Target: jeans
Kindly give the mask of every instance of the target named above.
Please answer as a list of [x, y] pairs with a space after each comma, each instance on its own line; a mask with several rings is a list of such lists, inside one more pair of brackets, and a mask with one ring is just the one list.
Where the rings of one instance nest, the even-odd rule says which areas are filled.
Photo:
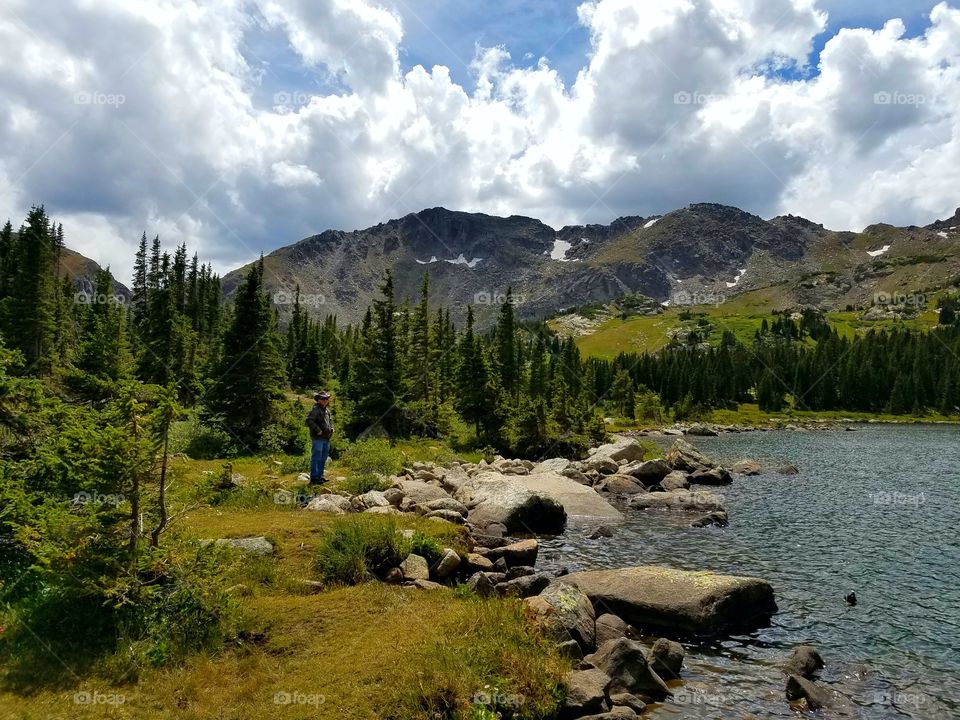
[[311, 481], [318, 481], [324, 477], [324, 467], [329, 455], [329, 439], [319, 438], [312, 439], [311, 458], [311, 472], [310, 470]]

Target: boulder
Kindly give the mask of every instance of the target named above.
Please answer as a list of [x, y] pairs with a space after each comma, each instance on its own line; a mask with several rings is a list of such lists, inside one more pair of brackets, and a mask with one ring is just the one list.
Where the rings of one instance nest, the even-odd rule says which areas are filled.
[[511, 580], [507, 580], [496, 585], [496, 590], [501, 597], [515, 597], [524, 598], [537, 595], [543, 591], [550, 583], [552, 579], [547, 573], [537, 573], [520, 577]]
[[407, 557], [400, 565], [400, 569], [405, 579], [410, 580], [429, 580], [429, 566], [426, 559], [419, 555], [411, 553]]
[[607, 526], [603, 525], [596, 528], [587, 538], [592, 539], [609, 538], [613, 537], [613, 533], [612, 529]]
[[554, 534], [562, 532], [566, 523], [566, 513], [562, 504], [545, 494], [533, 491], [520, 483], [536, 476], [518, 477], [507, 477], [498, 473], [484, 472], [476, 475], [463, 484], [454, 496], [469, 509], [468, 520], [474, 525], [482, 528], [492, 523], [504, 524], [508, 532], [543, 533]]
[[689, 476], [689, 483], [694, 484], [709, 485], [714, 486], [730, 484], [732, 481], [732, 477], [729, 471], [721, 467], [717, 467], [708, 469], [695, 471]]
[[611, 710], [602, 713], [582, 716], [579, 720], [633, 720], [639, 716], [630, 708], [625, 706], [614, 706]]
[[621, 638], [606, 642], [593, 654], [584, 659], [610, 677], [611, 681], [607, 691], [611, 693], [628, 693], [636, 695], [645, 700], [661, 700], [671, 694], [665, 683], [649, 665], [642, 644], [627, 638]]
[[791, 701], [805, 700], [808, 708], [814, 710], [830, 706], [832, 702], [832, 697], [829, 691], [817, 685], [812, 681], [797, 675], [788, 675], [785, 691], [787, 699]]
[[631, 463], [621, 468], [619, 472], [629, 475], [633, 477], [646, 486], [657, 484], [671, 472], [671, 468], [664, 459], [659, 458], [651, 460]]
[[401, 511], [391, 505], [387, 505], [385, 506], [377, 506], [368, 508], [362, 512], [368, 514], [395, 515], [401, 514]]
[[632, 637], [632, 632], [630, 627], [624, 620], [617, 616], [609, 613], [605, 613], [597, 617], [595, 625], [596, 629], [596, 644], [598, 647], [610, 640], [618, 639], [621, 637]]
[[564, 458], [551, 458], [542, 461], [534, 466], [530, 471], [530, 475], [544, 472], [551, 472], [561, 474], [570, 467], [571, 462]]
[[505, 580], [512, 580], [521, 577], [536, 574], [536, 569], [532, 566], [525, 566], [521, 565], [507, 568]]
[[427, 512], [439, 510], [447, 510], [454, 511], [466, 518], [468, 510], [461, 502], [451, 497], [445, 497], [429, 501], [420, 506]]
[[639, 509], [666, 510], [680, 512], [688, 512], [705, 513], [723, 509], [722, 502], [722, 497], [710, 492], [703, 491], [673, 490], [665, 492], [654, 492], [636, 495], [631, 498], [630, 505]]
[[388, 570], [384, 577], [384, 581], [390, 584], [399, 584], [404, 580], [402, 569], [395, 567]]
[[692, 436], [698, 436], [705, 437], [718, 436], [719, 434], [714, 428], [704, 425], [693, 425], [686, 429], [685, 434]]
[[493, 571], [493, 561], [482, 555], [475, 553], [469, 553], [466, 557], [466, 569], [469, 571], [488, 572]]
[[383, 491], [383, 495], [387, 499], [389, 503], [395, 507], [399, 507], [404, 498], [404, 492], [398, 487], [392, 487]]
[[683, 647], [680, 643], [664, 638], [658, 638], [651, 648], [649, 661], [652, 668], [662, 678], [670, 680], [679, 678], [685, 654]]
[[440, 481], [441, 487], [448, 493], [453, 494], [470, 478], [467, 472], [461, 465], [453, 465], [447, 471]]
[[369, 491], [358, 496], [354, 500], [358, 499], [363, 508], [386, 507], [391, 505], [384, 492], [378, 491]]
[[796, 465], [787, 463], [776, 468], [776, 472], [781, 475], [796, 475], [800, 473], [799, 469]]
[[809, 679], [819, 670], [826, 666], [822, 658], [814, 647], [809, 645], [795, 647], [790, 657], [784, 664], [784, 669], [786, 673], [804, 677]]
[[491, 597], [496, 595], [495, 585], [484, 572], [476, 572], [468, 579], [467, 584], [468, 588], [480, 597]]
[[463, 524], [465, 521], [465, 517], [455, 510], [439, 509], [426, 513], [425, 517], [429, 519], [440, 519], [455, 524]]
[[639, 492], [645, 492], [645, 487], [637, 480], [630, 475], [622, 474], [614, 474], [606, 477], [599, 482], [595, 489], [601, 492], [606, 492], [615, 495], [633, 495]]
[[561, 718], [579, 718], [588, 713], [601, 712], [607, 709], [606, 698], [611, 679], [602, 670], [594, 669], [572, 670], [566, 674], [564, 680], [567, 690], [565, 701], [560, 714]]
[[440, 580], [444, 580], [453, 574], [461, 564], [461, 560], [458, 554], [454, 550], [447, 548], [439, 560], [434, 565], [430, 571], [434, 578]]
[[731, 468], [731, 471], [736, 474], [750, 476], [759, 475], [762, 470], [762, 466], [760, 462], [750, 459], [742, 459], [733, 464]]
[[444, 589], [445, 586], [439, 583], [428, 580], [419, 579], [412, 581], [412, 585], [418, 589], [431, 590], [439, 590]]
[[306, 510], [341, 515], [352, 510], [352, 507], [349, 499], [339, 495], [329, 494], [325, 494], [313, 498], [305, 507]]
[[495, 562], [502, 559], [506, 566], [531, 566], [535, 565], [539, 550], [539, 542], [535, 539], [526, 539], [514, 543], [491, 549], [485, 554], [488, 559]]
[[584, 485], [591, 486], [592, 484], [592, 479], [580, 470], [576, 468], [570, 467], [560, 473], [562, 475]]
[[678, 438], [673, 444], [666, 456], [666, 461], [672, 469], [690, 472], [709, 469], [716, 467], [715, 463], [684, 439]]
[[690, 486], [689, 475], [681, 471], [672, 471], [660, 481], [660, 486], [666, 491], [681, 489], [688, 490]]
[[558, 642], [556, 646], [561, 655], [572, 660], [582, 660], [583, 656], [583, 651], [579, 644], [574, 639], [569, 639], [565, 641]]
[[632, 711], [637, 715], [642, 714], [646, 708], [646, 704], [639, 698], [629, 693], [615, 693], [610, 696], [610, 701], [615, 710], [619, 707], [627, 708]]
[[257, 536], [253, 537], [231, 538], [218, 539], [214, 541], [215, 546], [230, 547], [248, 554], [258, 556], [268, 556], [273, 554], [274, 550], [274, 546], [264, 536]]
[[640, 566], [620, 569], [579, 572], [564, 576], [558, 580], [578, 587], [588, 596], [595, 607], [614, 613], [638, 628], [660, 632], [670, 637], [689, 635], [711, 636], [723, 631], [750, 630], [762, 626], [777, 609], [772, 586], [759, 578], [725, 575], [704, 571], [687, 571], [654, 566]]
[[588, 597], [580, 590], [570, 585], [554, 580], [539, 595], [527, 598], [525, 602], [539, 624], [553, 637], [561, 641], [572, 639], [578, 643], [585, 653], [594, 650], [596, 633], [594, 608]]
[[691, 527], [699, 528], [702, 527], [726, 527], [730, 524], [726, 511], [718, 510], [709, 513], [695, 520], [691, 523]]
[[449, 494], [441, 487], [418, 480], [400, 480], [400, 488], [404, 494], [405, 498], [419, 505], [425, 504], [433, 500], [449, 497]]
[[514, 479], [518, 484], [537, 495], [552, 500], [560, 505], [568, 517], [583, 518], [604, 518], [617, 521], [623, 517], [621, 513], [592, 489], [567, 477], [556, 473], [543, 472]]
[[602, 475], [610, 475], [618, 472], [620, 466], [618, 462], [606, 456], [596, 456], [584, 461], [584, 469], [594, 471]]
[[644, 451], [642, 445], [630, 438], [619, 438], [615, 442], [602, 445], [590, 451], [590, 459], [598, 457], [607, 457], [615, 461], [619, 464], [620, 461], [631, 462], [643, 460], [644, 456]]

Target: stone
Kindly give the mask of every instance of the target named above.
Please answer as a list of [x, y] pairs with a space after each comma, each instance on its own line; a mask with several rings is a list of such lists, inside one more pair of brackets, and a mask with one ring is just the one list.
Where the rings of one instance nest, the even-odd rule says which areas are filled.
[[539, 542], [535, 539], [527, 539], [497, 548], [491, 549], [486, 555], [487, 558], [495, 562], [500, 559], [503, 559], [508, 567], [513, 566], [531, 566], [535, 565], [539, 550]]
[[451, 523], [460, 525], [465, 522], [464, 516], [455, 510], [443, 509], [429, 511], [425, 516], [427, 519], [440, 519]]
[[691, 527], [699, 528], [702, 527], [726, 527], [730, 524], [726, 511], [720, 510], [711, 512], [695, 520], [691, 523]]
[[392, 487], [382, 492], [384, 496], [388, 501], [389, 503], [395, 507], [399, 507], [404, 498], [404, 493], [400, 488]]
[[539, 594], [549, 585], [552, 579], [548, 574], [544, 573], [535, 573], [537, 574], [525, 576], [502, 582], [496, 585], [497, 592], [502, 597], [515, 597], [524, 598]]
[[443, 580], [451, 576], [461, 564], [460, 556], [453, 550], [447, 547], [439, 560], [434, 565], [430, 572], [436, 579]]
[[595, 625], [596, 635], [595, 643], [598, 647], [610, 640], [615, 640], [621, 637], [630, 637], [632, 633], [629, 626], [624, 620], [617, 616], [609, 613], [605, 613], [597, 617]]
[[362, 512], [366, 514], [397, 515], [401, 514], [401, 511], [391, 505], [387, 505], [385, 506], [377, 506], [368, 508]]
[[641, 699], [634, 695], [629, 693], [614, 693], [609, 697], [611, 704], [615, 707], [627, 707], [637, 715], [642, 714], [646, 708], [646, 704]]
[[468, 513], [468, 509], [462, 503], [451, 497], [446, 497], [430, 501], [421, 505], [427, 512], [439, 510], [445, 510], [454, 511], [460, 514], [461, 516], [466, 517]]
[[751, 630], [764, 625], [777, 609], [773, 589], [769, 583], [757, 578], [727, 575], [704, 571], [687, 571], [654, 566], [639, 566], [620, 569], [579, 572], [565, 576], [558, 580], [578, 587], [588, 596], [595, 607], [614, 613], [636, 627], [674, 637], [688, 635], [710, 636], [726, 631]]
[[633, 720], [639, 716], [630, 708], [625, 706], [615, 706], [606, 712], [597, 714], [582, 716], [579, 720]]
[[224, 538], [215, 540], [214, 545], [222, 547], [229, 547], [251, 555], [260, 556], [268, 556], [273, 554], [274, 550], [274, 546], [264, 536], [257, 536], [253, 537], [233, 538]]
[[636, 495], [631, 498], [630, 503], [631, 507], [654, 510], [665, 510], [679, 512], [686, 512], [705, 513], [723, 509], [721, 496], [705, 491], [673, 490], [665, 492], [654, 492]]
[[530, 473], [535, 474], [545, 472], [549, 472], [561, 474], [571, 466], [571, 462], [564, 458], [553, 458], [544, 460], [537, 464], [531, 469]]
[[615, 495], [633, 495], [639, 492], [646, 492], [645, 487], [637, 480], [628, 474], [619, 474], [610, 475], [601, 480], [597, 485], [595, 489], [600, 492], [606, 492]]
[[492, 571], [494, 566], [493, 561], [482, 555], [475, 553], [468, 553], [465, 562], [467, 570], [477, 572]]
[[830, 706], [832, 702], [832, 697], [829, 691], [817, 685], [812, 681], [797, 675], [789, 675], [786, 682], [785, 692], [788, 700], [793, 701], [805, 700], [810, 710], [815, 710]]
[[776, 468], [776, 472], [781, 475], [796, 475], [800, 473], [799, 469], [796, 465], [792, 464], [785, 464]]
[[419, 555], [411, 553], [407, 557], [400, 565], [400, 569], [403, 573], [403, 577], [408, 580], [429, 580], [429, 566], [425, 558]]
[[654, 642], [650, 652], [649, 662], [654, 671], [662, 678], [668, 680], [679, 679], [685, 653], [682, 645], [675, 641], [664, 638], [660, 638]]
[[689, 476], [689, 483], [694, 484], [709, 485], [713, 486], [730, 484], [732, 481], [732, 475], [724, 468], [716, 467], [708, 469], [695, 471]]
[[682, 471], [672, 471], [660, 481], [660, 485], [664, 491], [668, 491], [680, 489], [688, 490], [690, 486], [689, 475]]
[[584, 652], [591, 652], [595, 646], [596, 633], [594, 608], [588, 597], [577, 588], [558, 581], [553, 581], [538, 595], [525, 600], [535, 619], [552, 637], [562, 641], [573, 639], [578, 643]]
[[784, 669], [786, 673], [808, 678], [812, 678], [817, 671], [824, 668], [825, 664], [822, 658], [814, 647], [809, 645], [803, 645], [795, 647], [790, 657], [784, 664]]
[[602, 712], [607, 709], [606, 700], [607, 689], [612, 679], [599, 669], [570, 670], [564, 678], [564, 683], [567, 689], [566, 697], [561, 712], [561, 718], [574, 718], [581, 717], [587, 713]]
[[468, 588], [480, 597], [491, 597], [497, 594], [494, 583], [488, 578], [487, 574], [480, 572], [476, 572], [468, 579], [467, 584]]
[[530, 566], [515, 566], [508, 569], [506, 573], [506, 580], [512, 580], [524, 576], [533, 575], [536, 571], [534, 567]]
[[762, 466], [760, 462], [750, 459], [742, 459], [733, 464], [731, 468], [731, 471], [736, 474], [748, 476], [752, 476], [759, 475], [762, 471]]
[[666, 461], [672, 469], [690, 472], [709, 469], [716, 467], [715, 463], [684, 439], [678, 438], [673, 444], [666, 456]]
[[607, 526], [600, 526], [594, 530], [588, 537], [590, 539], [609, 538], [613, 537], [613, 533], [612, 529]]
[[594, 490], [572, 479], [556, 473], [544, 472], [516, 478], [516, 482], [536, 494], [553, 500], [562, 507], [568, 518], [603, 518], [611, 520], [618, 520], [622, 518], [622, 514]]
[[398, 567], [392, 567], [384, 574], [384, 581], [390, 584], [400, 584], [404, 579], [402, 570]]
[[310, 484], [310, 477], [309, 473], [299, 473], [297, 477], [297, 482], [300, 483]]
[[620, 473], [629, 475], [633, 477], [639, 482], [646, 486], [657, 484], [671, 472], [671, 468], [664, 459], [656, 459], [632, 463], [626, 465], [620, 469]]
[[627, 638], [621, 638], [604, 643], [594, 654], [583, 658], [609, 676], [611, 680], [608, 690], [611, 694], [624, 692], [636, 695], [645, 700], [661, 700], [671, 694], [665, 683], [649, 665], [642, 644]]
[[572, 660], [582, 660], [583, 656], [583, 651], [579, 644], [574, 639], [569, 639], [562, 642], [558, 642], [556, 646], [559, 652], [565, 657]]
[[525, 478], [509, 478], [498, 473], [483, 472], [476, 475], [463, 484], [456, 494], [456, 499], [469, 508], [468, 520], [475, 526], [485, 527], [492, 523], [499, 523], [506, 527], [507, 532], [556, 534], [564, 529], [567, 517], [563, 505], [545, 494], [532, 491], [520, 484]]
[[718, 436], [719, 434], [716, 430], [711, 427], [704, 425], [693, 425], [686, 429], [685, 434], [692, 436], [698, 436], [705, 437]]
[[391, 506], [391, 504], [382, 491], [369, 491], [359, 496], [360, 501], [364, 508], [383, 507]]
[[450, 497], [448, 493], [441, 487], [418, 480], [400, 480], [400, 488], [404, 494], [405, 498], [418, 505], [425, 504], [433, 500]]
[[590, 459], [598, 457], [607, 457], [619, 464], [620, 461], [631, 462], [639, 461], [644, 459], [644, 450], [642, 446], [632, 438], [620, 438], [614, 442], [602, 445], [590, 451]]
[[342, 515], [352, 510], [350, 500], [339, 495], [327, 494], [315, 497], [309, 501], [304, 510]]
[[413, 586], [420, 589], [429, 590], [437, 590], [444, 589], [445, 586], [439, 583], [433, 581], [421, 579], [413, 580]]
[[450, 467], [440, 481], [441, 486], [444, 490], [452, 495], [469, 479], [469, 475], [465, 469], [459, 465], [455, 465]]

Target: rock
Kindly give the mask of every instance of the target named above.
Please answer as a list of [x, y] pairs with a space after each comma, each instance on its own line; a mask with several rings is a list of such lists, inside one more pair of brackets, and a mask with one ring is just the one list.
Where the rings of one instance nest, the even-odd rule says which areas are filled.
[[404, 494], [405, 498], [418, 505], [425, 504], [433, 500], [450, 497], [446, 491], [439, 486], [416, 480], [400, 480], [400, 488]]
[[560, 474], [584, 485], [592, 486], [592, 479], [580, 470], [575, 468], [569, 468], [560, 473]]
[[762, 470], [762, 466], [758, 461], [750, 459], [742, 459], [733, 464], [730, 470], [734, 473], [742, 475], [751, 476], [759, 475]]
[[591, 600], [595, 607], [614, 613], [638, 628], [661, 632], [671, 637], [688, 634], [713, 635], [722, 631], [747, 630], [762, 626], [777, 609], [772, 586], [765, 581], [757, 578], [725, 575], [702, 571], [686, 571], [653, 566], [641, 566], [621, 569], [578, 572], [562, 577], [560, 581], [579, 587]]
[[796, 465], [790, 464], [784, 464], [776, 468], [776, 472], [781, 475], [795, 475], [799, 474], [799, 469]]
[[609, 696], [611, 704], [616, 707], [627, 707], [637, 715], [642, 714], [646, 708], [646, 704], [639, 698], [632, 694], [628, 693], [615, 693]]
[[717, 465], [683, 438], [677, 438], [666, 455], [666, 461], [672, 469], [690, 472], [711, 469]]
[[670, 680], [679, 678], [683, 663], [685, 653], [683, 647], [680, 643], [664, 638], [657, 639], [651, 648], [649, 662], [654, 671], [662, 678]]
[[477, 571], [481, 572], [488, 571], [492, 571], [494, 566], [492, 561], [486, 557], [475, 553], [469, 553], [466, 557], [466, 568], [470, 571]]
[[665, 683], [650, 667], [641, 644], [627, 638], [621, 638], [604, 643], [593, 655], [584, 658], [609, 676], [611, 680], [608, 690], [611, 694], [624, 692], [637, 695], [646, 700], [660, 700], [671, 694]]
[[685, 434], [692, 436], [700, 436], [704, 437], [713, 436], [717, 436], [720, 434], [714, 429], [705, 425], [693, 425], [686, 429]]
[[383, 506], [370, 507], [363, 511], [366, 514], [398, 515], [402, 512], [391, 505], [387, 505]]
[[467, 471], [462, 467], [458, 465], [454, 465], [449, 468], [440, 481], [442, 489], [453, 495], [469, 478]]
[[630, 475], [622, 474], [615, 474], [606, 477], [599, 482], [595, 489], [601, 492], [606, 492], [615, 495], [633, 495], [639, 492], [646, 492], [645, 487], [637, 480]]
[[607, 709], [606, 700], [607, 689], [612, 679], [600, 669], [588, 669], [584, 670], [572, 670], [567, 673], [564, 679], [564, 683], [568, 689], [561, 713], [561, 718], [576, 718], [592, 712], [603, 711]]
[[494, 561], [494, 571], [501, 574], [506, 575], [508, 568], [507, 561], [505, 557], [500, 557]]
[[572, 660], [582, 660], [583, 656], [583, 651], [579, 644], [574, 639], [569, 639], [562, 642], [558, 642], [556, 646], [561, 655]]
[[439, 583], [433, 581], [421, 579], [417, 579], [412, 582], [413, 586], [420, 589], [429, 590], [437, 590], [444, 589], [445, 586]]
[[535, 565], [539, 549], [539, 542], [535, 539], [527, 539], [497, 548], [491, 549], [486, 555], [487, 558], [495, 562], [502, 558], [508, 567], [517, 566], [531, 566]]
[[445, 509], [430, 511], [425, 516], [426, 518], [433, 519], [440, 519], [455, 524], [463, 524], [465, 520], [464, 516], [457, 511]]
[[855, 592], [850, 592], [845, 596], [845, 600], [848, 605], [855, 606], [857, 603], [857, 597]]
[[785, 662], [784, 667], [785, 672], [810, 679], [817, 671], [825, 667], [825, 664], [822, 658], [814, 647], [809, 645], [802, 645], [794, 648], [790, 658]]
[[604, 456], [602, 457], [593, 457], [584, 462], [585, 469], [595, 471], [602, 475], [608, 475], [617, 473], [620, 467], [618, 463], [610, 458]]
[[439, 560], [434, 565], [430, 572], [436, 579], [443, 580], [452, 575], [461, 564], [461, 560], [458, 554], [454, 550], [447, 548]]
[[561, 474], [572, 465], [570, 461], [564, 458], [553, 458], [544, 460], [537, 464], [530, 470], [530, 474], [535, 474], [545, 472], [549, 472]]
[[660, 486], [666, 491], [681, 489], [689, 489], [690, 484], [688, 474], [681, 471], [672, 471], [660, 481]]
[[497, 594], [494, 584], [484, 572], [476, 572], [468, 579], [467, 584], [468, 588], [480, 597], [491, 597]]
[[620, 473], [632, 476], [644, 485], [650, 485], [659, 484], [661, 480], [671, 472], [671, 468], [664, 459], [657, 459], [631, 463], [620, 469]]
[[663, 510], [704, 513], [723, 509], [721, 497], [710, 492], [702, 491], [673, 490], [665, 492], [654, 492], [632, 496], [630, 506], [642, 509]]
[[553, 637], [562, 641], [573, 638], [585, 653], [594, 650], [596, 634], [594, 609], [588, 597], [578, 589], [570, 585], [554, 580], [539, 595], [528, 597], [525, 601], [538, 623]]
[[620, 438], [615, 442], [602, 445], [590, 451], [590, 459], [601, 457], [607, 457], [619, 464], [620, 461], [631, 462], [643, 460], [644, 456], [644, 451], [642, 446], [637, 442], [631, 438]]
[[694, 484], [709, 485], [713, 486], [730, 484], [732, 481], [732, 476], [726, 469], [719, 467], [709, 469], [694, 471], [689, 477], [689, 483]]
[[631, 637], [632, 633], [630, 628], [626, 622], [618, 616], [609, 613], [605, 613], [597, 617], [595, 625], [596, 631], [596, 638], [595, 642], [598, 647], [610, 640], [614, 640], [624, 637]]
[[297, 482], [301, 483], [310, 484], [310, 477], [309, 473], [299, 473], [297, 477]]
[[561, 504], [549, 496], [532, 491], [519, 483], [536, 475], [525, 478], [509, 478], [497, 473], [484, 472], [476, 475], [463, 484], [456, 494], [456, 499], [469, 508], [468, 518], [472, 524], [485, 528], [491, 523], [499, 523], [507, 527], [507, 532], [522, 532], [555, 534], [563, 531], [566, 523], [566, 512]]
[[319, 512], [330, 513], [340, 515], [353, 510], [349, 499], [338, 495], [327, 494], [315, 497], [305, 506], [305, 510]]
[[466, 517], [468, 513], [468, 509], [459, 501], [451, 497], [446, 497], [430, 501], [421, 505], [427, 512], [441, 510], [445, 510], [454, 511], [460, 514], [461, 516]]
[[253, 537], [233, 538], [224, 538], [215, 540], [214, 545], [222, 547], [230, 547], [248, 554], [258, 556], [268, 556], [273, 554], [274, 550], [274, 546], [264, 536], [257, 536]]
[[791, 701], [805, 700], [809, 709], [815, 710], [832, 705], [832, 697], [829, 691], [824, 689], [807, 679], [796, 675], [788, 675], [785, 691], [787, 699]]
[[391, 504], [382, 491], [369, 491], [359, 496], [360, 501], [365, 508], [382, 507], [390, 506]]
[[633, 720], [639, 716], [630, 708], [625, 706], [615, 706], [608, 711], [603, 713], [583, 716], [578, 720]]
[[398, 567], [393, 567], [388, 570], [384, 576], [384, 581], [390, 584], [399, 584], [404, 581], [403, 571]]
[[691, 527], [709, 527], [713, 526], [718, 527], [727, 527], [729, 524], [728, 516], [726, 511], [719, 510], [707, 514], [699, 518], [691, 523]]
[[609, 527], [605, 526], [600, 526], [594, 530], [588, 537], [590, 539], [608, 538], [613, 537], [613, 531]]
[[405, 579], [410, 580], [429, 580], [429, 566], [425, 558], [419, 555], [412, 553], [399, 565]]
[[399, 507], [404, 497], [404, 492], [399, 488], [393, 487], [383, 491], [383, 495], [393, 507]]
[[525, 576], [502, 582], [496, 585], [497, 592], [503, 597], [515, 597], [524, 598], [539, 594], [549, 585], [552, 579], [548, 574], [544, 573], [535, 573], [537, 574]]
[[588, 517], [618, 520], [623, 517], [621, 513], [592, 489], [567, 477], [555, 473], [543, 472], [527, 476], [516, 478], [516, 482], [535, 494], [551, 499], [560, 505], [568, 517], [586, 518]]

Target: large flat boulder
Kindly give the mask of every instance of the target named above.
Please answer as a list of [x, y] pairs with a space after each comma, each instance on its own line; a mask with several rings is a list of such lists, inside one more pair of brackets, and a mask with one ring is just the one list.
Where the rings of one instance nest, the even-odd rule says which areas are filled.
[[409, 498], [413, 502], [417, 504], [425, 504], [431, 501], [449, 497], [450, 496], [442, 487], [419, 480], [401, 480], [399, 484], [405, 498]]
[[640, 566], [629, 568], [580, 572], [560, 577], [558, 581], [575, 585], [587, 595], [598, 612], [615, 614], [634, 626], [670, 637], [709, 636], [725, 631], [749, 630], [762, 626], [777, 609], [772, 585], [758, 578], [725, 575], [704, 571], [686, 571], [654, 566]]
[[594, 490], [572, 479], [553, 472], [541, 472], [534, 474], [515, 478], [516, 482], [532, 492], [552, 499], [562, 506], [568, 517], [587, 518], [622, 519], [622, 514]]
[[455, 498], [468, 508], [468, 521], [475, 526], [484, 528], [492, 524], [502, 524], [508, 533], [544, 533], [555, 534], [563, 531], [567, 516], [562, 503], [546, 493], [526, 487], [522, 482], [531, 476], [506, 476], [495, 472], [485, 471], [477, 474], [462, 485], [455, 493]]
[[644, 451], [642, 445], [633, 438], [622, 437], [618, 437], [615, 442], [601, 445], [594, 449], [590, 450], [588, 462], [600, 458], [607, 458], [619, 463], [620, 461], [631, 462], [643, 460], [644, 456]]
[[631, 506], [639, 509], [664, 510], [679, 512], [706, 513], [723, 509], [723, 496], [707, 491], [695, 491], [680, 489], [663, 492], [653, 492], [634, 495], [629, 502]]

